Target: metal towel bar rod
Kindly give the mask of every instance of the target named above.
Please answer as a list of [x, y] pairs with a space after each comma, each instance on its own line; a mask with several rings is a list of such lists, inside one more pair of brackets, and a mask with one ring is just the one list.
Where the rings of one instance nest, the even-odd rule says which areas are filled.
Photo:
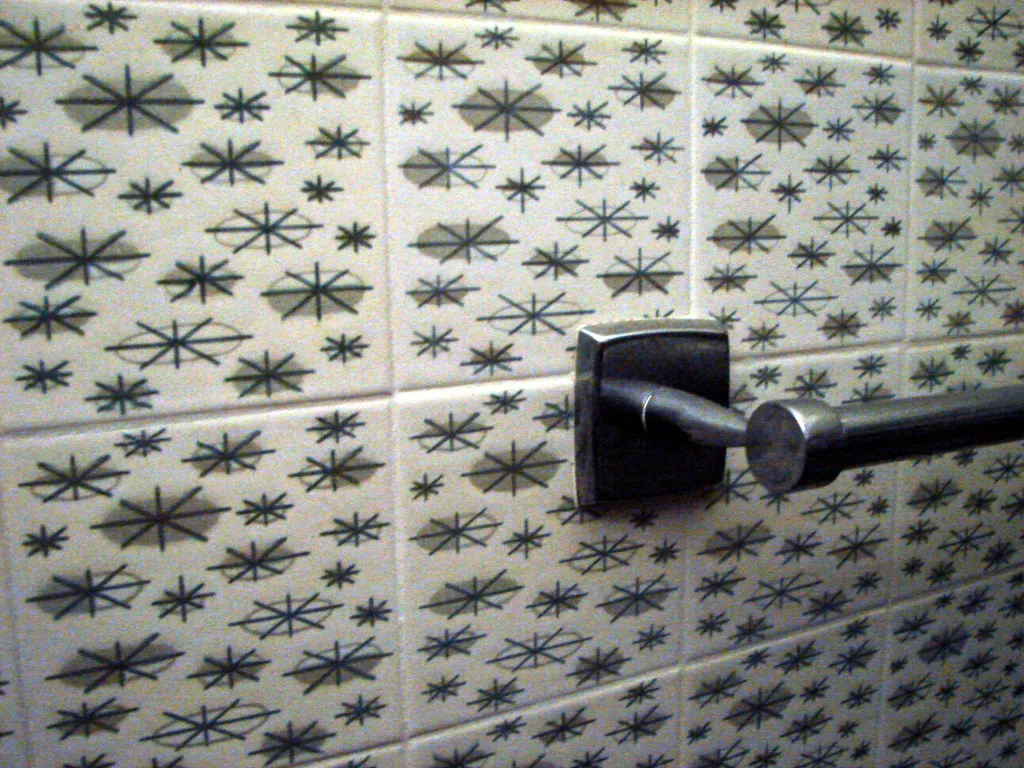
[[872, 401], [834, 407], [818, 400], [802, 399], [765, 402], [755, 409], [746, 423], [737, 412], [688, 393], [635, 381], [607, 380], [602, 384], [602, 397], [621, 412], [632, 409], [648, 433], [675, 429], [700, 446], [744, 446], [752, 472], [769, 490], [782, 491], [829, 484], [845, 469], [968, 447], [1003, 442], [1024, 436], [1024, 385], [989, 390], [963, 391], [950, 394]]

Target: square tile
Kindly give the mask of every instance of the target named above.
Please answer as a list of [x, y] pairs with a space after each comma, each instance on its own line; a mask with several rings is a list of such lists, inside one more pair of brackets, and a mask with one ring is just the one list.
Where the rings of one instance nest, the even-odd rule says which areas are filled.
[[200, 409], [384, 391], [388, 386], [389, 346], [383, 239], [380, 51], [383, 25], [379, 14], [297, 6], [44, 3], [15, 0], [0, 11], [0, 93], [5, 105], [0, 166], [3, 289], [0, 293], [0, 395], [6, 427], [93, 421]]
[[[993, 446], [970, 448], [903, 463], [894, 508], [897, 578], [895, 582], [897, 595], [905, 597], [931, 589], [944, 589], [956, 583], [1002, 570], [1024, 560], [1024, 537], [1021, 533], [1024, 502], [1020, 479], [1024, 476], [1024, 455], [1020, 441]], [[945, 344], [916, 348], [906, 354], [902, 390], [908, 397], [1019, 384], [1024, 368], [1024, 346], [1020, 339], [970, 339], [958, 344]]]
[[878, 713], [881, 700], [880, 682], [884, 667], [884, 622], [880, 615], [866, 615], [821, 631], [799, 635], [697, 666], [684, 673], [685, 724], [682, 736], [685, 754], [682, 766], [773, 766], [791, 768], [822, 765], [834, 768], [862, 768], [875, 765]]
[[683, 564], [679, 509], [619, 509], [597, 518], [574, 507], [572, 410], [569, 381], [555, 383], [516, 382], [507, 387], [477, 387], [401, 396], [398, 407], [399, 458], [400, 556], [404, 571], [406, 686], [409, 722], [415, 733], [495, 714], [668, 666], [677, 661], [680, 648]]
[[701, 41], [696, 49], [695, 130], [699, 131], [695, 163], [695, 207], [704, 214], [695, 217], [696, 300], [701, 314], [710, 314], [731, 327], [737, 335], [736, 352], [748, 354], [831, 347], [901, 339], [903, 332], [907, 256], [904, 229], [907, 213], [911, 96], [910, 66], [884, 61]]
[[28, 703], [31, 750], [40, 765], [78, 764], [100, 753], [116, 764], [180, 759], [189, 766], [268, 765], [325, 757], [395, 740], [401, 736], [397, 594], [391, 509], [390, 419], [387, 403], [364, 401], [336, 408], [283, 411], [272, 414], [13, 440], [3, 443], [4, 531], [11, 548], [16, 627], [24, 678], [32, 693]]
[[[770, 492], [755, 480], [741, 451], [730, 451], [724, 483], [707, 493], [701, 505], [684, 518], [690, 561], [687, 578], [687, 654], [692, 658], [750, 645], [818, 624], [830, 622], [884, 602], [892, 567], [890, 510], [896, 487], [896, 467], [885, 465], [846, 472], [828, 487], [785, 493]], [[892, 398], [899, 385], [899, 356], [894, 348], [875, 351], [741, 362], [733, 370], [733, 404], [749, 412], [762, 400], [817, 398], [836, 404]]]
[[612, 26], [645, 27], [682, 31], [687, 28], [690, 14], [689, 0], [390, 0], [393, 7], [451, 12], [456, 11], [481, 13], [496, 19], [512, 19], [516, 17], [531, 17], [580, 22]]
[[916, 37], [917, 56], [920, 60], [954, 65], [992, 69], [1024, 69], [1024, 9], [1015, 0], [1004, 0], [1000, 2], [956, 2], [919, 3]]
[[904, 0], [785, 0], [765, 3], [752, 0], [694, 0], [694, 27], [698, 33], [715, 36], [740, 38], [761, 43], [783, 43], [844, 50], [850, 52], [870, 52], [910, 58], [913, 48], [913, 4]]
[[666, 768], [677, 764], [679, 717], [679, 677], [675, 674], [661, 674], [605, 688], [598, 692], [582, 695], [551, 705], [523, 710], [467, 727], [411, 742], [408, 768], [440, 768], [444, 766], [498, 765], [525, 768], [544, 768], [556, 766], [615, 766], [619, 768]]
[[885, 682], [881, 747], [887, 766], [944, 765], [997, 766], [1019, 764], [1021, 738], [1024, 734], [1024, 720], [1020, 713], [1024, 687], [1021, 659], [1024, 646], [1024, 579], [1020, 572], [899, 607], [889, 619], [890, 658]]
[[599, 317], [684, 312], [688, 306], [687, 201], [687, 58], [685, 42], [681, 38], [524, 24], [501, 26], [417, 18], [396, 19], [390, 28], [388, 121], [390, 249], [396, 358], [403, 361], [396, 372], [400, 388], [571, 372], [576, 326]]
[[1024, 309], [1019, 264], [1024, 253], [1024, 128], [1019, 115], [1024, 106], [1024, 83], [1019, 79], [987, 73], [983, 75], [921, 68], [918, 72], [915, 106], [916, 144], [913, 173], [912, 230], [908, 324], [911, 337], [918, 339], [1021, 330], [1024, 326]]

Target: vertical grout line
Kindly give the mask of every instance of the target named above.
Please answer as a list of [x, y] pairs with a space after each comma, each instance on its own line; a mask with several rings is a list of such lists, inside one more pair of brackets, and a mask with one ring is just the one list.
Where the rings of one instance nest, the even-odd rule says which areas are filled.
[[[910, 56], [910, 121], [908, 138], [906, 220], [906, 230], [904, 235], [905, 259], [906, 266], [903, 293], [903, 302], [904, 312], [900, 345], [901, 387], [898, 396], [904, 396], [903, 385], [903, 365], [911, 343], [911, 311], [910, 303], [912, 274], [909, 268], [912, 262], [912, 233], [915, 220], [913, 207], [914, 187], [913, 171], [917, 155], [916, 140], [919, 113], [916, 107], [918, 88], [920, 41], [919, 26], [923, 17], [919, 10], [919, 5], [925, 0], [914, 0], [911, 4], [911, 32], [912, 38]], [[903, 470], [901, 462], [898, 471], [898, 477], [902, 480]], [[892, 527], [895, 533], [895, 522]]]
[[887, 698], [885, 694], [887, 684], [891, 676], [892, 652], [893, 648], [892, 635], [890, 631], [890, 621], [892, 614], [892, 609], [887, 598], [887, 602], [880, 613], [883, 635], [882, 651], [883, 657], [881, 678], [879, 682], [876, 709], [874, 713], [875, 736], [874, 741], [874, 753], [876, 765], [882, 766], [881, 755], [885, 745], [883, 737], [883, 728], [885, 720], [885, 707]]
[[[689, 26], [687, 32], [687, 57], [686, 68], [688, 84], [689, 162], [686, 178], [688, 186], [687, 236], [689, 281], [688, 314], [692, 316], [696, 314], [696, 298], [697, 264], [695, 234], [696, 204], [696, 181], [695, 177], [697, 136], [696, 103], [695, 25], [697, 0], [690, 3]], [[692, 565], [693, 542], [688, 530], [692, 515], [684, 515], [682, 523], [683, 553], [682, 597], [681, 606], [679, 649], [677, 660], [679, 670], [680, 726], [678, 737], [678, 748], [681, 759], [686, 708], [683, 682], [684, 672], [689, 662], [689, 621], [692, 608], [692, 600], [689, 588]]]
[[912, 0], [911, 9], [911, 32], [912, 36], [911, 47], [911, 60], [912, 64], [916, 64], [922, 56], [923, 22], [924, 16], [920, 11], [920, 5], [927, 0]]
[[380, 104], [380, 137], [383, 149], [380, 156], [379, 177], [382, 183], [385, 268], [387, 279], [388, 309], [389, 377], [390, 387], [388, 410], [391, 445], [391, 480], [389, 505], [392, 513], [394, 535], [391, 556], [394, 569], [395, 591], [398, 607], [398, 697], [401, 726], [400, 737], [404, 754], [411, 733], [409, 708], [406, 695], [407, 687], [407, 634], [408, 628], [405, 563], [400, 554], [401, 543], [404, 539], [404, 517], [399, 499], [399, 410], [395, 394], [398, 390], [397, 377], [397, 355], [396, 314], [393, 302], [394, 293], [392, 264], [393, 260], [393, 248], [391, 227], [390, 162], [391, 147], [388, 141], [388, 110], [391, 82], [388, 53], [392, 46], [392, 17], [387, 8], [391, 0], [385, 0], [381, 10], [382, 30], [379, 58], [381, 77]]
[[382, 7], [380, 13], [381, 34], [378, 55], [378, 63], [381, 81], [379, 92], [379, 117], [378, 138], [382, 148], [379, 158], [380, 166], [377, 170], [377, 177], [381, 187], [381, 204], [382, 208], [381, 221], [383, 229], [383, 245], [385, 302], [387, 325], [387, 342], [389, 346], [388, 367], [388, 396], [392, 396], [398, 388], [396, 379], [397, 363], [397, 349], [395, 329], [395, 309], [393, 305], [394, 291], [392, 269], [393, 253], [390, 216], [390, 180], [388, 172], [390, 153], [390, 146], [387, 140], [388, 128], [388, 118], [387, 109], [389, 100], [386, 52], [390, 42], [390, 13]]
[[[685, 36], [686, 44], [687, 117], [689, 124], [688, 168], [685, 176], [687, 208], [686, 216], [687, 234], [686, 245], [687, 251], [688, 277], [687, 316], [696, 315], [696, 264], [694, 233], [695, 209], [695, 183], [694, 174], [696, 151], [696, 102], [694, 32], [697, 0], [688, 3], [688, 25]], [[688, 704], [685, 696], [686, 690], [685, 680], [689, 659], [689, 618], [691, 611], [691, 598], [689, 588], [691, 568], [692, 537], [688, 535], [688, 522], [692, 516], [684, 515], [681, 522], [682, 556], [681, 596], [680, 605], [678, 649], [675, 660], [678, 726], [675, 733], [676, 755], [677, 764], [682, 765], [685, 742], [684, 737], [688, 723]]]
[[[0, 611], [4, 612], [0, 625], [6, 620], [9, 630], [8, 636], [11, 643], [9, 657], [11, 666], [9, 671], [14, 680], [15, 689], [16, 708], [20, 716], [18, 721], [21, 731], [14, 734], [15, 744], [20, 744], [28, 766], [33, 765], [32, 746], [29, 736], [29, 705], [26, 680], [23, 670], [22, 655], [22, 643], [20, 642], [15, 609], [15, 593], [12, 566], [13, 559], [10, 549], [12, 539], [7, 527], [4, 503], [3, 484], [0, 484]], [[0, 457], [9, 441], [0, 439]], [[0, 479], [4, 479], [2, 464], [0, 466]]]
[[696, 177], [697, 143], [698, 135], [696, 113], [696, 101], [697, 85], [695, 55], [696, 36], [693, 29], [696, 17], [695, 0], [691, 6], [690, 27], [687, 33], [687, 74], [689, 82], [688, 105], [688, 113], [690, 138], [689, 145], [689, 167], [687, 171], [688, 194], [687, 233], [689, 276], [688, 314], [692, 316], [696, 313], [697, 301], [697, 262], [695, 230], [696, 208]]

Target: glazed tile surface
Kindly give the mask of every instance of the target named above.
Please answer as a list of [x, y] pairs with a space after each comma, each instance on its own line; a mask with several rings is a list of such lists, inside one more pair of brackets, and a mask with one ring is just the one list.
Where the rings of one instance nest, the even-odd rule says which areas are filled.
[[77, 765], [100, 753], [120, 765], [132, 759], [179, 760], [189, 766], [265, 766], [323, 757], [397, 739], [401, 732], [397, 624], [387, 407], [363, 402], [346, 409], [303, 410], [266, 416], [176, 424], [62, 437], [13, 440], [4, 445], [5, 537], [11, 543], [21, 665], [31, 696], [29, 724], [33, 753], [40, 765]]
[[538, 17], [561, 21], [585, 22], [611, 26], [650, 27], [681, 31], [687, 27], [689, 16], [689, 0], [392, 0], [391, 5], [396, 8], [411, 8], [449, 12], [456, 11], [484, 14], [495, 18]]
[[773, 494], [756, 483], [740, 449], [729, 451], [723, 483], [685, 498], [586, 512], [574, 505], [573, 350], [578, 325], [635, 317], [714, 317], [730, 328], [732, 406], [748, 415], [762, 401], [808, 397], [839, 405], [1014, 385], [1024, 381], [1024, 6], [1016, 0], [373, 0], [335, 3], [105, 0], [6, 0], [0, 13], [0, 768], [786, 768], [1007, 768], [1020, 764], [1024, 730], [1024, 444], [1020, 441], [846, 471], [827, 487]]
[[695, 27], [698, 32], [712, 36], [736, 37], [763, 43], [785, 43], [839, 49], [851, 52], [875, 52], [908, 58], [912, 47], [913, 11], [910, 3], [900, 0], [784, 0], [780, 2], [756, 2], [752, 0], [695, 0]]
[[891, 649], [888, 676], [884, 692], [882, 743], [886, 768], [902, 768], [919, 765], [969, 765], [987, 768], [1018, 763], [1021, 737], [1024, 733], [1020, 701], [1024, 694], [1024, 675], [1021, 668], [1021, 650], [1024, 645], [1024, 574], [1018, 572], [905, 606], [893, 613], [889, 623]]
[[[884, 602], [891, 561], [891, 507], [896, 481], [896, 468], [885, 466], [843, 473], [838, 480], [825, 488], [774, 494], [758, 484], [747, 466], [742, 451], [730, 451], [724, 483], [707, 494], [696, 509], [684, 517], [690, 556], [687, 583], [687, 658], [758, 643], [809, 626], [829, 622]], [[817, 398], [836, 404], [891, 399], [899, 385], [899, 359], [894, 349], [881, 352], [748, 362], [733, 369], [733, 405], [749, 413], [762, 400]]]
[[522, 711], [438, 736], [413, 742], [408, 768], [467, 768], [471, 766], [506, 766], [518, 768], [552, 768], [564, 766], [615, 766], [619, 768], [665, 768], [676, 765], [679, 719], [679, 680], [676, 674], [664, 674], [605, 688], [601, 692], [575, 697], [571, 702]]
[[699, 127], [695, 172], [696, 209], [708, 212], [695, 220], [698, 307], [730, 326], [735, 335], [738, 353], [766, 353], [897, 339], [902, 335], [906, 273], [905, 227], [909, 164], [910, 68], [891, 62], [777, 50], [755, 50], [724, 44], [703, 44], [696, 49], [695, 121]]
[[1004, 331], [1020, 331], [1024, 325], [1024, 300], [1020, 285], [1020, 258], [1024, 250], [1024, 126], [1020, 116], [1024, 107], [1024, 90], [1020, 80], [997, 76], [921, 69], [918, 80], [915, 105], [917, 130], [914, 169], [911, 287], [908, 310], [911, 336], [919, 339]]
[[414, 732], [470, 720], [670, 665], [679, 653], [683, 567], [680, 510], [647, 508], [594, 517], [573, 506], [572, 419], [568, 385], [550, 386], [474, 387], [464, 393], [411, 399], [399, 405], [401, 515], [404, 522], [400, 554], [406, 574], [407, 657], [415, 661], [407, 667], [409, 714]]
[[753, 648], [747, 653], [707, 663], [688, 671], [684, 680], [686, 723], [682, 737], [687, 755], [680, 764], [689, 768], [724, 768], [734, 766], [793, 768], [828, 766], [832, 768], [858, 768], [874, 764], [877, 715], [881, 699], [880, 682], [884, 670], [883, 619], [868, 615], [824, 630]]
[[916, 36], [919, 56], [922, 60], [970, 67], [1024, 70], [1024, 11], [1019, 2], [1004, 0], [997, 2], [972, 2], [968, 0], [953, 2], [946, 1], [926, 4], [921, 9]]
[[220, 6], [40, 4], [8, 3], [0, 15], [0, 129], [3, 141], [0, 172], [3, 277], [0, 391], [7, 425], [79, 422], [231, 405], [381, 391], [388, 387], [387, 303], [381, 240], [380, 19], [376, 15], [320, 9], [226, 9]]
[[[964, 580], [989, 574], [1023, 562], [1024, 543], [1020, 522], [1024, 514], [1024, 494], [1020, 485], [1024, 472], [1024, 453], [1019, 442], [968, 449], [907, 462], [902, 466], [899, 490], [894, 508], [899, 578], [895, 580], [897, 596], [909, 596], [928, 589], [943, 589]], [[975, 340], [922, 348], [907, 356], [903, 372], [903, 391], [908, 397], [1019, 384], [1024, 367], [1024, 348], [1019, 340]]]
[[391, 250], [396, 347], [398, 384], [405, 387], [571, 371], [575, 326], [598, 317], [683, 312], [688, 307], [686, 232], [687, 192], [687, 61], [684, 43], [672, 37], [589, 32], [585, 37], [572, 27], [425, 22], [411, 19], [395, 23], [387, 57], [391, 81], [388, 120]]

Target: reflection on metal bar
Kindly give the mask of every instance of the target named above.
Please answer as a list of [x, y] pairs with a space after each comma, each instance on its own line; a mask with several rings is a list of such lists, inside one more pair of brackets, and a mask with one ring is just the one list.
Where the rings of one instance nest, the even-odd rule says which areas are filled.
[[830, 484], [845, 469], [968, 447], [1024, 438], [1024, 386], [852, 404], [834, 407], [817, 400], [803, 399], [765, 402], [758, 407], [747, 421], [737, 412], [690, 394], [639, 381], [605, 380], [600, 391], [606, 403], [620, 414], [629, 411], [646, 432], [663, 434], [670, 429], [696, 444], [712, 447], [745, 446], [750, 469], [768, 490], [783, 491]]
[[749, 419], [745, 444], [749, 463], [758, 480], [772, 491], [829, 484], [845, 469], [933, 453], [1024, 438], [1024, 385], [997, 389], [861, 403], [834, 407], [813, 400], [791, 400], [764, 403], [755, 410]]

